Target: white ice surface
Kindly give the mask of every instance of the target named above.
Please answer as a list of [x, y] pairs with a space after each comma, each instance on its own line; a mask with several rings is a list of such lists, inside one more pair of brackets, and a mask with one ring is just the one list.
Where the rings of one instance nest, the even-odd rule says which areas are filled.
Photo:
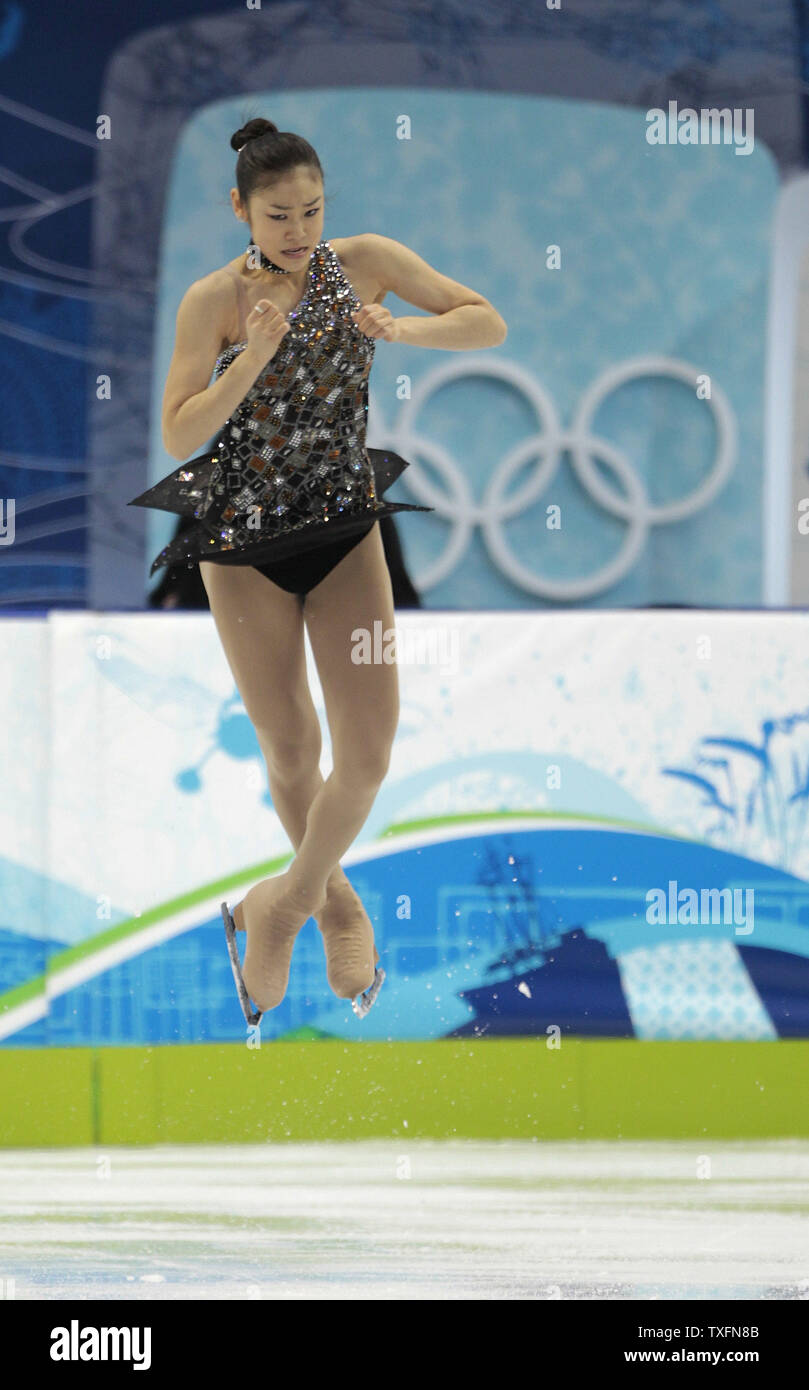
[[9, 1150], [0, 1153], [0, 1263], [17, 1299], [369, 1299], [402, 1300], [761, 1298], [782, 1300], [809, 1297], [809, 1142], [792, 1140], [741, 1143], [445, 1142], [399, 1140], [328, 1144], [158, 1146], [101, 1149]]

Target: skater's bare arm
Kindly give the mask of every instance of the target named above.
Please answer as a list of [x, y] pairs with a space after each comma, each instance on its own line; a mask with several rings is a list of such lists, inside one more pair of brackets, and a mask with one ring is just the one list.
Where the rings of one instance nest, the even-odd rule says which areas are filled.
[[174, 350], [164, 390], [162, 410], [162, 434], [164, 446], [172, 457], [183, 461], [200, 449], [234, 412], [276, 350], [289, 325], [270, 300], [260, 300], [246, 320], [247, 344], [215, 382], [210, 380], [222, 343], [232, 304], [232, 291], [227, 284], [197, 281], [188, 289], [178, 309]]
[[364, 306], [358, 317], [358, 326], [373, 336], [386, 336], [386, 329], [390, 330], [394, 340], [412, 345], [441, 349], [470, 350], [500, 345], [507, 336], [507, 325], [493, 305], [480, 293], [442, 274], [408, 247], [390, 237], [369, 233], [357, 238], [364, 264], [369, 274], [386, 292], [390, 291], [406, 302], [427, 311], [428, 317], [402, 316], [395, 319], [379, 304]]

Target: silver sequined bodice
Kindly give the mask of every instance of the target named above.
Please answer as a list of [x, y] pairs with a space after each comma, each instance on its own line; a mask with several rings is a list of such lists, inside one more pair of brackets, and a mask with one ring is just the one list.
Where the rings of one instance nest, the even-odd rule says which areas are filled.
[[[362, 305], [328, 242], [320, 241], [311, 255], [305, 295], [287, 317], [290, 328], [206, 453], [182, 465], [127, 504], [169, 511], [193, 520], [154, 559], [150, 572], [179, 561], [194, 564], [206, 560], [249, 565], [297, 553], [394, 515], [434, 510], [425, 505], [384, 501], [384, 493], [409, 464], [392, 451], [365, 448], [368, 407], [368, 380], [376, 341], [362, 333], [350, 315]], [[215, 375], [220, 377], [247, 343], [230, 344], [216, 360]]]
[[[194, 514], [214, 523], [222, 548], [237, 548], [336, 517], [341, 513], [365, 512], [376, 503], [374, 472], [365, 447], [368, 402], [368, 379], [376, 344], [359, 329], [349, 314], [362, 306], [328, 242], [320, 241], [312, 253], [307, 287], [298, 306], [288, 315], [289, 331], [215, 441], [212, 470], [205, 494]], [[215, 374], [219, 378], [247, 343], [239, 343], [227, 347], [216, 361]]]

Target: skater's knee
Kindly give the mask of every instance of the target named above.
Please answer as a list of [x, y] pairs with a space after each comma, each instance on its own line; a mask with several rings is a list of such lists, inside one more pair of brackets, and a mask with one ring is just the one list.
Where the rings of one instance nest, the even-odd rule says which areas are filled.
[[265, 730], [257, 729], [257, 734], [267, 762], [269, 771], [282, 782], [292, 782], [301, 777], [309, 777], [318, 766], [322, 747], [322, 737], [319, 725], [315, 719], [314, 723], [304, 722], [286, 724], [282, 729]]
[[333, 751], [335, 775], [342, 785], [359, 792], [377, 789], [386, 777], [390, 764], [392, 741], [369, 737], [345, 749], [336, 747]]

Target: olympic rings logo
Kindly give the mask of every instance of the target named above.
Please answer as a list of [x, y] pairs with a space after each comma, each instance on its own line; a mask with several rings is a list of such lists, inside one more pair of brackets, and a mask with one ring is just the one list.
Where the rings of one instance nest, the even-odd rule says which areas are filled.
[[[449, 362], [422, 377], [380, 446], [391, 448], [410, 461], [406, 479], [418, 502], [429, 506], [452, 526], [443, 553], [417, 580], [419, 588], [428, 589], [447, 577], [461, 561], [475, 527], [480, 527], [489, 554], [501, 571], [517, 586], [536, 596], [565, 601], [590, 597], [611, 587], [627, 574], [640, 556], [652, 526], [675, 523], [704, 509], [724, 487], [737, 461], [737, 433], [735, 416], [724, 393], [712, 381], [709, 399], [717, 434], [715, 459], [705, 480], [685, 497], [661, 506], [651, 503], [643, 481], [617, 446], [592, 433], [593, 416], [610, 393], [630, 381], [648, 377], [669, 377], [684, 383], [695, 391], [701, 374], [692, 364], [662, 356], [639, 356], [607, 370], [586, 391], [569, 429], [563, 428], [551, 398], [527, 370], [494, 358], [478, 358], [471, 368], [463, 361]], [[531, 505], [553, 484], [565, 451], [569, 452], [578, 481], [600, 507], [627, 523], [626, 537], [618, 553], [594, 574], [571, 580], [551, 580], [530, 570], [510, 550], [503, 525]], [[443, 447], [417, 433], [416, 421], [420, 407], [449, 381], [480, 375], [503, 380], [523, 393], [536, 417], [539, 431], [513, 447], [499, 463], [479, 501], [473, 497], [466, 477]], [[532, 458], [539, 464], [524, 484], [507, 495], [512, 478]], [[595, 466], [594, 458], [607, 465], [624, 489], [624, 496], [612, 489]], [[446, 486], [443, 491], [435, 486], [417, 458], [426, 458]]]

